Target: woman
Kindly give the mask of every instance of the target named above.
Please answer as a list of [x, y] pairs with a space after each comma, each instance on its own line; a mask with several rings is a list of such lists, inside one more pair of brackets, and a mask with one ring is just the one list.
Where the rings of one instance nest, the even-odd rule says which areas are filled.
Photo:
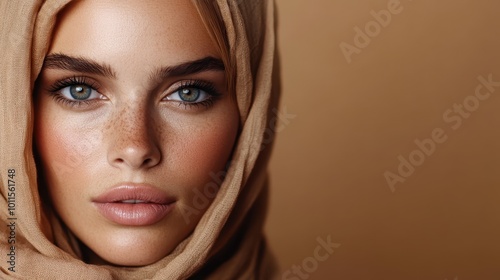
[[[3, 1], [1, 7], [3, 21], [1, 46], [5, 55], [2, 60], [1, 91], [4, 98], [2, 104], [1, 164], [2, 168], [2, 221], [9, 226], [3, 229], [2, 248], [8, 249], [6, 266], [2, 265], [2, 274], [6, 277], [25, 279], [171, 279], [201, 278], [206, 279], [270, 279], [275, 272], [262, 235], [267, 193], [266, 166], [271, 148], [269, 144], [270, 113], [277, 105], [279, 90], [277, 60], [275, 54], [273, 5], [272, 1], [185, 1], [116, 1], [88, 0], [71, 2], [55, 0], [25, 4]], [[33, 92], [32, 96], [19, 93]]]

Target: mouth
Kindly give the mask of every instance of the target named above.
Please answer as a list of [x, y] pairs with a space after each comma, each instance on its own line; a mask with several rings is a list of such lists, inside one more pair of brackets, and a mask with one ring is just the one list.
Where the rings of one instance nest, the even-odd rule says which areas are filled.
[[142, 200], [135, 200], [131, 199], [133, 200], [127, 200], [117, 201], [120, 203], [138, 204], [139, 203], [149, 203], [148, 201]]
[[171, 212], [174, 206], [175, 199], [169, 196], [164, 192], [154, 186], [143, 184], [126, 183], [118, 185], [91, 200], [96, 209], [106, 219], [115, 224], [127, 226], [145, 226], [152, 225], [161, 221], [167, 214]]

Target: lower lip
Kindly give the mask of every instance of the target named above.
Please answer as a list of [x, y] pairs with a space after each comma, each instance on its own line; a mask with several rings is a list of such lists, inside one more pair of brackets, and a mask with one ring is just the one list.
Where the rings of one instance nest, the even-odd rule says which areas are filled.
[[131, 226], [145, 226], [155, 224], [164, 218], [173, 208], [173, 203], [167, 204], [145, 203], [139, 203], [135, 204], [127, 203], [94, 203], [100, 213], [109, 220], [120, 225]]

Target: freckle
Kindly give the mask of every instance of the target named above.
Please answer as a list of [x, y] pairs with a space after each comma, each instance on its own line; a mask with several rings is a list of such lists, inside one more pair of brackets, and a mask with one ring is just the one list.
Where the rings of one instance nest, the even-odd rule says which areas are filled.
[[149, 125], [152, 125], [155, 132], [155, 135], [161, 136], [162, 132], [161, 126], [157, 125], [151, 124]]

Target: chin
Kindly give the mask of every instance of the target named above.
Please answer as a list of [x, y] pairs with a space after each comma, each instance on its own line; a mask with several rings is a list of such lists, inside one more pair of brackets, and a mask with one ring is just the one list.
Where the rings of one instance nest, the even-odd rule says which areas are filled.
[[170, 238], [164, 235], [158, 236], [153, 236], [142, 231], [135, 229], [131, 231], [119, 232], [112, 234], [101, 235], [101, 238], [95, 242], [90, 242], [85, 244], [88, 263], [97, 264], [104, 264], [116, 266], [144, 266], [152, 264], [160, 260], [172, 252], [175, 248], [176, 242], [164, 242]]
[[165, 252], [161, 251], [155, 252], [144, 248], [140, 246], [136, 246], [136, 248], [131, 248], [124, 250], [117, 250], [115, 251], [109, 250], [101, 254], [90, 253], [95, 255], [91, 256], [90, 263], [97, 264], [106, 264], [116, 266], [144, 266], [152, 264], [160, 260], [170, 253], [170, 251]]
[[129, 258], [126, 256], [112, 256], [113, 258], [108, 261], [107, 262], [115, 266], [127, 266], [131, 267], [136, 266], [144, 266], [152, 264], [158, 261], [164, 257], [163, 255], [162, 255], [158, 257], [153, 257], [150, 255], [146, 253], [144, 254], [140, 254], [134, 253], [134, 255], [128, 255], [131, 257]]

